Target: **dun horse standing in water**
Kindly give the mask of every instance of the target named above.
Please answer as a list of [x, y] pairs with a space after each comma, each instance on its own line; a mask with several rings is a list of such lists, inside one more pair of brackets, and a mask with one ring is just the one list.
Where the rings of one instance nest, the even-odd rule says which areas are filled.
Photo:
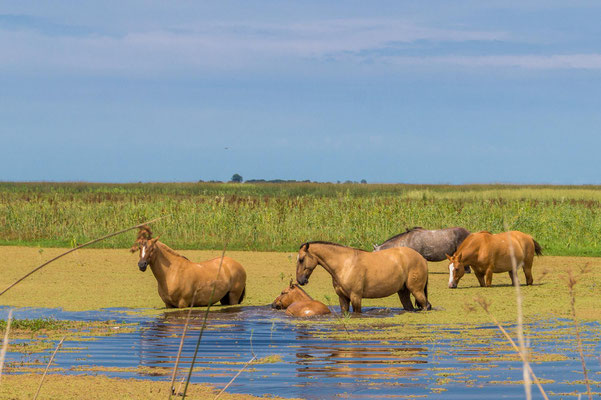
[[317, 241], [302, 244], [299, 250], [297, 262], [296, 277], [299, 285], [305, 285], [316, 266], [320, 265], [331, 275], [334, 288], [338, 296], [342, 312], [348, 312], [350, 302], [354, 312], [361, 312], [361, 298], [381, 298], [397, 293], [405, 310], [414, 310], [409, 293], [414, 295], [419, 308], [432, 309], [427, 297], [428, 268], [426, 260], [414, 250], [406, 247], [394, 248], [377, 252], [368, 252], [328, 242]]
[[[394, 247], [408, 247], [414, 249], [423, 256], [426, 260], [435, 262], [445, 260], [447, 254], [454, 254], [458, 247], [471, 232], [461, 227], [448, 228], [437, 230], [429, 230], [419, 227], [414, 227], [390, 238], [380, 245], [374, 245], [374, 251], [378, 251]], [[470, 273], [469, 268], [467, 265], [465, 272]]]
[[135, 243], [131, 250], [141, 252], [138, 264], [140, 271], [144, 272], [149, 265], [158, 283], [158, 292], [166, 307], [171, 308], [180, 308], [189, 307], [194, 299], [194, 306], [205, 306], [220, 301], [222, 305], [240, 304], [245, 296], [246, 272], [240, 263], [228, 257], [221, 257], [198, 263], [192, 262], [185, 257], [178, 254], [166, 245], [154, 238], [149, 228], [145, 226], [140, 229]]
[[272, 307], [276, 309], [285, 309], [288, 315], [300, 317], [308, 317], [318, 315], [322, 315], [331, 313], [328, 307], [324, 304], [314, 299], [305, 292], [299, 285], [295, 284], [291, 280], [289, 287], [283, 290], [280, 295], [276, 298], [272, 304]]
[[447, 256], [450, 262], [449, 267], [449, 288], [456, 288], [464, 272], [465, 265], [471, 265], [481, 286], [491, 286], [493, 273], [508, 272], [512, 283], [514, 283], [513, 266], [514, 261], [517, 270], [523, 267], [527, 285], [533, 284], [532, 267], [534, 255], [542, 255], [542, 248], [530, 235], [517, 231], [494, 234], [484, 231], [469, 235], [452, 256]]

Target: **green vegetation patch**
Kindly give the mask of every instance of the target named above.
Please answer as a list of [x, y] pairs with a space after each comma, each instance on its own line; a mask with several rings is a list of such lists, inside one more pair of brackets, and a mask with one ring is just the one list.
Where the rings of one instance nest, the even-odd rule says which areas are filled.
[[[152, 226], [171, 247], [179, 249], [222, 249], [227, 240], [229, 250], [296, 251], [301, 243], [310, 240], [327, 240], [370, 250], [373, 243], [379, 243], [409, 227], [418, 226], [434, 229], [460, 225], [472, 231], [488, 230], [494, 232], [504, 231], [506, 227], [532, 234], [548, 255], [583, 255], [598, 256], [601, 252], [601, 241], [597, 233], [601, 228], [601, 186], [436, 185], [384, 185], [296, 183], [270, 184], [225, 184], [203, 183], [140, 184], [32, 183], [0, 183], [0, 244], [51, 247], [69, 247], [168, 213], [170, 217]], [[124, 234], [100, 243], [96, 247], [113, 248], [128, 248], [133, 241], [133, 235]]]

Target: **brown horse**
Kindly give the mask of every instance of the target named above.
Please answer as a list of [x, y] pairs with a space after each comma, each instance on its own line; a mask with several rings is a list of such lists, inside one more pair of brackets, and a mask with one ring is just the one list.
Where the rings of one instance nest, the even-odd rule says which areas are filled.
[[204, 306], [220, 301], [222, 305], [240, 304], [245, 296], [246, 272], [240, 263], [228, 257], [220, 257], [199, 263], [195, 263], [180, 255], [164, 244], [158, 241], [158, 237], [153, 239], [149, 228], [145, 226], [139, 230], [138, 237], [131, 250], [140, 252], [138, 264], [140, 271], [144, 272], [149, 265], [158, 283], [158, 289], [159, 295], [167, 308], [182, 308], [191, 306], [193, 298], [195, 300], [193, 306]]
[[348, 312], [350, 303], [354, 312], [361, 313], [361, 298], [381, 298], [397, 293], [405, 310], [414, 311], [409, 294], [413, 294], [420, 308], [432, 309], [427, 297], [428, 268], [426, 260], [414, 250], [406, 247], [393, 248], [376, 252], [369, 252], [328, 242], [317, 241], [302, 244], [299, 250], [297, 262], [296, 277], [299, 285], [305, 285], [316, 266], [320, 265], [332, 276], [333, 286], [338, 296], [342, 312]]
[[542, 248], [530, 235], [517, 231], [512, 231], [504, 233], [492, 234], [486, 231], [482, 231], [468, 236], [459, 247], [453, 256], [446, 255], [450, 262], [449, 267], [449, 288], [456, 288], [465, 271], [465, 265], [471, 266], [481, 286], [491, 286], [493, 273], [508, 272], [512, 282], [514, 285], [513, 266], [515, 262], [516, 269], [523, 268], [526, 278], [527, 285], [533, 284], [532, 267], [534, 255], [542, 255]]
[[299, 285], [295, 284], [291, 281], [289, 286], [282, 291], [280, 295], [276, 298], [272, 304], [272, 307], [276, 309], [286, 309], [286, 314], [298, 317], [308, 317], [318, 315], [322, 315], [331, 313], [328, 307], [324, 304], [310, 297]]

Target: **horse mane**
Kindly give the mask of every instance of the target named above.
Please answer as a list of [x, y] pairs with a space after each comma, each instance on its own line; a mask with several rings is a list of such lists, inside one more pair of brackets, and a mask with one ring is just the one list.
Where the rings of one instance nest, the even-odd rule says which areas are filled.
[[312, 241], [308, 242], [302, 243], [299, 249], [306, 245], [317, 244], [322, 244], [335, 246], [365, 252], [365, 250], [352, 247], [332, 242], [326, 241]]
[[162, 249], [171, 254], [175, 256], [180, 257], [186, 260], [190, 261], [188, 258], [178, 253], [165, 244], [161, 242], [157, 242], [157, 244], [160, 244]]
[[152, 231], [151, 231], [149, 226], [148, 225], [144, 225], [139, 228], [138, 236], [137, 234], [137, 240], [143, 239], [148, 240], [150, 240], [152, 237]]
[[484, 230], [482, 231], [477, 232], [480, 233], [492, 235], [493, 234], [489, 231]]
[[417, 230], [421, 230], [425, 229], [422, 227], [416, 226], [412, 228], [406, 228], [406, 231], [398, 234], [394, 236], [390, 237], [390, 238], [383, 242], [383, 244], [389, 241], [400, 238], [401, 237]]

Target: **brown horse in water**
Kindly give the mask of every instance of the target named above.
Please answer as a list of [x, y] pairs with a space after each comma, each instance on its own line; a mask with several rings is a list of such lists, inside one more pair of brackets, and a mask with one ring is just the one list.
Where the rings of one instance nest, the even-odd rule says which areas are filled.
[[427, 297], [428, 268], [426, 260], [414, 250], [406, 247], [400, 247], [374, 252], [369, 252], [328, 242], [317, 241], [302, 244], [299, 250], [297, 262], [296, 277], [299, 285], [305, 285], [316, 266], [320, 265], [331, 275], [334, 288], [339, 297], [341, 312], [349, 312], [349, 301], [355, 312], [361, 313], [361, 298], [381, 298], [397, 293], [405, 309], [413, 312], [414, 308], [410, 298], [410, 292], [414, 296], [419, 308], [432, 309]]
[[158, 289], [159, 295], [167, 308], [181, 308], [190, 307], [194, 298], [194, 306], [204, 306], [220, 301], [222, 305], [240, 304], [245, 296], [246, 272], [240, 263], [228, 257], [220, 257], [199, 263], [195, 263], [180, 255], [156, 238], [152, 238], [152, 233], [147, 226], [140, 228], [137, 239], [130, 251], [140, 251], [138, 266], [143, 273], [149, 265], [158, 283]]
[[328, 307], [324, 304], [310, 297], [299, 285], [295, 284], [291, 281], [289, 287], [285, 288], [272, 304], [272, 307], [276, 309], [286, 309], [286, 314], [298, 317], [308, 317], [318, 315], [322, 315], [331, 313]]
[[542, 248], [530, 235], [517, 231], [512, 231], [504, 233], [492, 234], [486, 231], [482, 231], [468, 236], [459, 247], [453, 256], [447, 256], [450, 262], [449, 267], [449, 288], [456, 288], [459, 281], [463, 277], [465, 265], [470, 265], [479, 282], [481, 287], [491, 286], [493, 273], [508, 272], [513, 285], [514, 283], [513, 266], [515, 262], [516, 270], [523, 267], [527, 285], [533, 284], [532, 267], [534, 255], [542, 255]]

